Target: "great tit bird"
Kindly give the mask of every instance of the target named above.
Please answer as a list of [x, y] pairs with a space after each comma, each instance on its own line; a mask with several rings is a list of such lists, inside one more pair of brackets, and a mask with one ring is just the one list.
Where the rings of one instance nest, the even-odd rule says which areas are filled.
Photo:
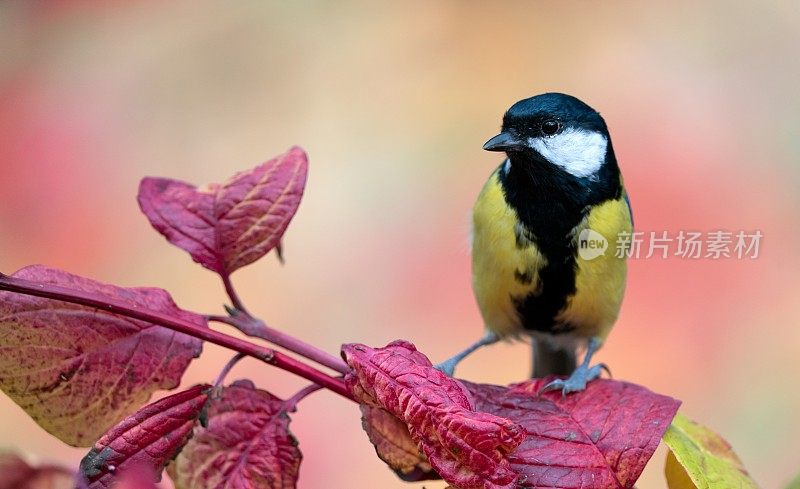
[[[439, 367], [450, 375], [459, 361], [477, 348], [504, 339], [531, 335], [534, 346], [534, 376], [569, 375], [568, 379], [552, 381], [545, 389], [560, 389], [565, 393], [583, 390], [588, 382], [599, 376], [605, 365], [591, 365], [591, 357], [601, 346], [617, 319], [626, 285], [626, 233], [631, 233], [633, 222], [630, 205], [605, 122], [599, 113], [575, 97], [559, 93], [547, 93], [516, 102], [504, 115], [501, 132], [482, 147], [488, 151], [505, 152], [506, 158], [492, 173], [479, 195], [473, 209], [472, 268], [473, 289], [486, 329], [486, 336]], [[582, 363], [577, 366], [576, 349], [584, 344], [587, 349]]]

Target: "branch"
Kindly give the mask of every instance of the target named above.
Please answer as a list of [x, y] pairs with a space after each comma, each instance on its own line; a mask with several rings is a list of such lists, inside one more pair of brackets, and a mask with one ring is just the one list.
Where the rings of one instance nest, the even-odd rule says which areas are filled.
[[223, 383], [228, 374], [239, 361], [245, 357], [242, 353], [238, 353], [229, 360], [220, 372], [217, 377], [214, 384], [214, 388], [219, 388]]
[[295, 374], [320, 385], [348, 399], [352, 397], [341, 379], [332, 377], [287, 355], [211, 329], [202, 327], [187, 321], [164, 314], [119, 301], [105, 298], [99, 298], [90, 293], [51, 284], [33, 282], [8, 276], [0, 273], [0, 289], [18, 293], [77, 304], [152, 323], [229, 349], [260, 360], [281, 369]]
[[[349, 372], [349, 368], [341, 359], [298, 339], [267, 326], [264, 321], [250, 314], [239, 297], [231, 280], [229, 273], [219, 273], [227, 294], [232, 302], [233, 308], [225, 307], [230, 316], [221, 316], [211, 315], [207, 316], [207, 320], [225, 323], [233, 326], [249, 336], [257, 337], [275, 345], [279, 346], [340, 373], [345, 374]], [[282, 259], [279, 245], [278, 250], [279, 259]]]
[[307, 343], [267, 326], [264, 321], [251, 315], [245, 307], [238, 295], [228, 273], [221, 273], [220, 276], [223, 282], [226, 292], [232, 303], [233, 309], [226, 307], [230, 317], [211, 315], [207, 316], [207, 320], [225, 323], [233, 326], [249, 336], [257, 337], [275, 345], [279, 346], [340, 373], [345, 374], [349, 372], [347, 365], [340, 359]]
[[350, 371], [346, 364], [340, 359], [322, 350], [289, 335], [269, 327], [261, 320], [243, 313], [230, 316], [224, 316], [210, 315], [206, 316], [207, 320], [228, 324], [236, 328], [249, 336], [257, 337], [275, 345], [286, 349], [308, 359], [342, 374], [346, 374]]
[[227, 273], [220, 273], [221, 278], [226, 292], [230, 299], [234, 309], [244, 314], [249, 317], [251, 316], [245, 307], [243, 303], [239, 297], [230, 279], [230, 275], [226, 272]]
[[310, 384], [296, 393], [291, 398], [287, 399], [284, 403], [286, 412], [296, 412], [297, 404], [303, 399], [309, 395], [321, 389], [322, 387], [316, 384]]

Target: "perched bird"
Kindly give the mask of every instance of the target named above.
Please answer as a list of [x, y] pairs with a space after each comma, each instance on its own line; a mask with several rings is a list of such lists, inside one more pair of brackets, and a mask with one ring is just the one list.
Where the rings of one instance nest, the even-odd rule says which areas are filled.
[[[459, 361], [477, 348], [504, 339], [531, 335], [534, 346], [534, 376], [569, 375], [568, 379], [552, 381], [545, 389], [560, 389], [565, 393], [583, 390], [588, 382], [599, 376], [605, 365], [590, 365], [592, 355], [600, 348], [618, 317], [626, 282], [626, 233], [633, 232], [630, 205], [605, 122], [599, 113], [575, 97], [558, 93], [547, 93], [516, 102], [504, 115], [501, 133], [488, 141], [483, 148], [489, 151], [505, 152], [506, 158], [491, 175], [480, 193], [473, 209], [472, 262], [473, 289], [486, 329], [486, 336], [439, 367], [450, 375]], [[587, 351], [581, 364], [577, 366], [576, 349], [585, 345]]]

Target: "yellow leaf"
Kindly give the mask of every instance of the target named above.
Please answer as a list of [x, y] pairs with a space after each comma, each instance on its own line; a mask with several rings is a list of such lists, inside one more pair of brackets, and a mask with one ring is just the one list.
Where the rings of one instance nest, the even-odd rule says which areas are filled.
[[669, 489], [726, 489], [730, 488], [745, 489], [757, 489], [758, 485], [752, 480], [728, 442], [711, 430], [690, 420], [678, 412], [663, 439], [671, 451], [668, 455], [665, 469], [665, 473]]
[[673, 452], [671, 450], [667, 455], [665, 470], [665, 473], [669, 489], [695, 489], [699, 486], [696, 486], [683, 467], [677, 460]]

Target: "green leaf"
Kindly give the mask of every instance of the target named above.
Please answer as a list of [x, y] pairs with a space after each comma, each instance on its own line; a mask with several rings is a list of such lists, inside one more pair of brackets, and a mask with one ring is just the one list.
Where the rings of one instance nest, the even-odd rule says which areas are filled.
[[686, 489], [759, 488], [749, 475], [728, 442], [711, 430], [694, 422], [678, 413], [663, 438], [670, 451], [667, 458], [665, 472], [669, 489]]

